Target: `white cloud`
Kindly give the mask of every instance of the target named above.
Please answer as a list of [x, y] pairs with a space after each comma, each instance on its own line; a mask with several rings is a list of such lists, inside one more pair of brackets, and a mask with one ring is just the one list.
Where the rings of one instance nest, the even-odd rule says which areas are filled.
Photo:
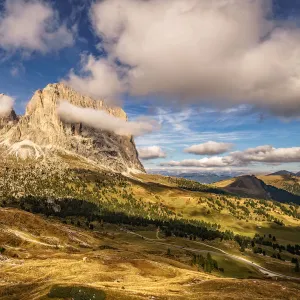
[[2, 94], [0, 94], [0, 117], [5, 117], [9, 115], [13, 108], [14, 103], [14, 99], [6, 95]]
[[[109, 61], [118, 60], [128, 67], [121, 79], [126, 81], [128, 91], [134, 95], [147, 95], [153, 93], [161, 93], [171, 95], [180, 95], [184, 101], [209, 102], [219, 107], [230, 106], [237, 104], [249, 104], [259, 108], [268, 110], [275, 114], [288, 117], [300, 115], [299, 95], [300, 77], [300, 67], [298, 60], [300, 53], [300, 28], [290, 27], [282, 22], [278, 24], [270, 19], [272, 4], [272, 0], [210, 0], [150, 0], [146, 1], [132, 0], [110, 0], [108, 1], [99, 1], [92, 6], [91, 14], [95, 31], [103, 40], [103, 46], [108, 53]], [[96, 71], [91, 69], [94, 78]], [[114, 71], [119, 72], [117, 65]], [[99, 85], [105, 85], [102, 81]]]
[[129, 122], [125, 120], [115, 117], [109, 114], [104, 111], [97, 110], [89, 108], [83, 108], [75, 106], [66, 101], [61, 101], [58, 107], [58, 114], [62, 120], [68, 123], [83, 123], [84, 125], [98, 129], [106, 130], [114, 132], [119, 135], [130, 135], [137, 136], [146, 134], [158, 129], [158, 125], [156, 122], [149, 120], [141, 120]]
[[219, 157], [215, 156], [217, 157], [203, 158], [198, 160], [194, 159], [187, 159], [180, 161], [172, 161], [164, 163], [161, 163], [161, 166], [178, 167], [196, 167], [205, 168], [226, 167], [230, 164], [228, 163], [226, 158], [222, 157]]
[[287, 163], [300, 162], [300, 147], [282, 148], [275, 148], [269, 145], [261, 146], [255, 148], [251, 148], [244, 151], [232, 152], [231, 155], [234, 161], [246, 164], [252, 162], [278, 163]]
[[120, 81], [119, 76], [117, 71], [111, 63], [104, 59], [96, 59], [92, 55], [88, 56], [82, 56], [82, 74], [78, 75], [72, 70], [69, 74], [65, 82], [79, 92], [87, 94], [96, 99], [106, 99], [106, 102], [115, 100], [114, 98], [118, 96], [121, 92], [125, 90], [124, 84]]
[[174, 131], [179, 133], [180, 132], [190, 133], [190, 130], [188, 126], [188, 121], [190, 121], [193, 116], [194, 113], [192, 109], [188, 108], [189, 109], [183, 109], [179, 111], [175, 111], [171, 112], [164, 108], [158, 107], [156, 108], [157, 112], [157, 116], [159, 120], [160, 124], [168, 124]]
[[27, 1], [23, 0], [6, 0], [4, 6], [4, 12], [0, 16], [0, 47], [8, 51], [22, 49], [20, 50], [32, 51], [36, 50], [45, 53], [54, 50], [60, 49], [73, 44], [73, 35], [71, 31], [69, 31], [65, 25], [60, 25], [57, 16], [57, 12], [49, 5], [43, 1], [35, 0], [31, 0]]
[[163, 166], [178, 167], [200, 167], [204, 168], [219, 167], [231, 167], [244, 166], [249, 165], [253, 163], [275, 163], [279, 164], [284, 163], [289, 163], [300, 162], [300, 147], [282, 148], [275, 148], [269, 145], [259, 146], [255, 148], [250, 148], [244, 151], [238, 151], [230, 153], [228, 156], [221, 157], [215, 156], [217, 157], [204, 158], [199, 160], [193, 159], [188, 159], [180, 161], [172, 161], [160, 164]]
[[232, 149], [233, 145], [229, 143], [223, 143], [211, 141], [209, 141], [207, 142], [202, 144], [194, 145], [185, 149], [184, 148], [184, 152], [199, 155], [214, 155], [221, 154], [227, 152]]
[[152, 146], [148, 147], [138, 148], [139, 158], [146, 160], [161, 158], [167, 157], [166, 156], [166, 155], [162, 149], [160, 147], [156, 146]]

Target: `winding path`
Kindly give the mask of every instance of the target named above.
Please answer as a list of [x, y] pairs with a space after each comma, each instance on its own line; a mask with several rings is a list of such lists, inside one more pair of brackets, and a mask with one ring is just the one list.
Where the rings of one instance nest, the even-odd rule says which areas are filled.
[[[213, 251], [209, 251], [211, 252], [219, 255], [223, 255], [231, 258], [235, 260], [240, 261], [252, 266], [257, 269], [262, 273], [267, 276], [275, 278], [282, 278], [290, 280], [296, 280], [300, 281], [300, 277], [294, 277], [274, 272], [263, 267], [259, 265], [258, 264], [239, 256], [228, 253], [221, 249], [207, 244], [202, 242], [196, 242], [194, 243], [200, 244], [218, 251], [220, 252]], [[198, 253], [208, 252], [208, 250], [200, 250], [198, 249], [181, 246], [180, 246], [170, 243], [163, 242], [159, 240], [148, 238], [140, 234], [124, 229], [121, 229], [124, 231], [128, 233], [139, 237], [147, 241], [153, 242], [157, 244], [165, 245], [170, 246], [174, 248], [185, 250]]]

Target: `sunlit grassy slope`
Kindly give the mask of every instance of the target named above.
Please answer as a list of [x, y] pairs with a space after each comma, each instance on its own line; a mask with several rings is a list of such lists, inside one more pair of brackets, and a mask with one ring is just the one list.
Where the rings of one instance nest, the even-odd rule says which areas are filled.
[[[0, 166], [0, 202], [2, 192], [2, 198], [8, 205], [11, 201], [18, 202], [21, 198], [21, 208], [29, 210], [27, 196], [57, 199], [76, 199], [99, 205], [104, 209], [113, 212], [123, 213], [132, 216], [140, 216], [154, 219], [175, 218], [180, 218], [203, 221], [218, 225], [221, 231], [230, 230], [235, 233], [253, 237], [255, 233], [276, 235], [280, 242], [284, 244], [299, 242], [300, 211], [299, 206], [257, 199], [239, 197], [226, 193], [215, 187], [200, 184], [189, 180], [146, 174], [134, 175], [130, 178], [117, 174], [101, 170], [75, 158], [64, 159], [60, 162], [44, 165], [41, 169], [40, 162], [22, 162], [10, 161], [5, 165]], [[69, 205], [67, 209], [76, 211], [76, 207]], [[57, 171], [57, 165], [66, 166]]]
[[[252, 267], [215, 254], [211, 254], [225, 272], [218, 272], [206, 273], [191, 264], [192, 258], [192, 253], [183, 249], [171, 247], [175, 244], [186, 243], [206, 255], [207, 248], [190, 241], [174, 238], [165, 240], [170, 246], [162, 245], [158, 246], [155, 242], [150, 242], [124, 232], [120, 226], [94, 223], [95, 227], [91, 231], [86, 225], [74, 226], [69, 223], [83, 219], [78, 218], [65, 220], [67, 224], [62, 223], [59, 219], [47, 218], [15, 209], [2, 209], [0, 211], [1, 228], [0, 235], [0, 243], [5, 249], [2, 253], [0, 263], [1, 268], [0, 279], [0, 299], [18, 300], [53, 299], [53, 295], [62, 295], [54, 299], [70, 299], [66, 293], [66, 287], [76, 292], [85, 292], [90, 297], [81, 299], [102, 299], [100, 295], [105, 295], [107, 299], [223, 299], [240, 299], [241, 292], [244, 299], [297, 299], [299, 291], [299, 283], [294, 282], [262, 280], [262, 275]], [[156, 229], [148, 227], [149, 235]], [[230, 277], [247, 279], [230, 279]]]
[[[137, 177], [142, 179], [144, 183], [132, 183], [133, 192], [136, 196], [149, 201], [160, 203], [183, 217], [197, 219], [220, 224], [222, 229], [228, 229], [240, 234], [252, 236], [256, 233], [264, 234], [275, 233], [283, 243], [296, 242], [300, 242], [299, 232], [300, 224], [300, 220], [295, 216], [300, 213], [299, 205], [291, 206], [288, 204], [280, 204], [276, 202], [249, 198], [243, 198], [224, 194], [217, 194], [213, 192], [207, 192], [204, 187], [204, 192], [193, 191], [187, 190], [187, 187], [177, 179], [158, 175], [146, 175], [144, 174]], [[269, 220], [273, 218], [282, 220], [285, 226], [281, 226]], [[229, 184], [231, 180], [225, 182], [221, 181], [221, 186], [225, 186]], [[199, 190], [201, 189], [201, 185], [199, 185]], [[184, 180], [185, 185], [187, 180]]]
[[266, 184], [274, 186], [278, 188], [283, 189], [291, 193], [298, 195], [300, 195], [300, 177], [293, 176], [271, 175], [259, 175], [261, 176], [256, 176], [260, 179], [266, 183]]
[[[296, 195], [300, 195], [300, 177], [287, 175], [257, 175], [256, 177], [264, 182], [265, 184], [273, 186], [287, 191]], [[229, 185], [234, 182], [237, 178], [231, 178], [231, 179], [219, 181], [220, 182], [213, 183], [214, 186], [221, 188], [223, 188]]]
[[[271, 296], [272, 290], [271, 282], [262, 280], [263, 275], [255, 268], [226, 256], [215, 250], [211, 251], [214, 260], [223, 271], [215, 269], [210, 272], [191, 264], [193, 252], [182, 248], [198, 249], [205, 257], [209, 251], [209, 245], [246, 258], [274, 271], [291, 276], [298, 276], [291, 261], [295, 256], [284, 250], [280, 252], [281, 260], [270, 256], [279, 254], [279, 249], [272, 249], [272, 239], [276, 236], [276, 242], [283, 246], [299, 244], [300, 213], [299, 206], [271, 201], [235, 196], [213, 186], [204, 185], [188, 180], [156, 175], [132, 174], [128, 177], [101, 169], [77, 158], [63, 158], [61, 162], [28, 161], [22, 162], [11, 160], [0, 168], [0, 204], [3, 208], [0, 214], [0, 247], [5, 248], [4, 257], [0, 262], [3, 271], [0, 283], [0, 299], [39, 299], [48, 299], [52, 288], [62, 294], [65, 288], [60, 285], [90, 286], [104, 291], [110, 299], [179, 299], [223, 299], [222, 294], [214, 288], [226, 289], [229, 299], [235, 299], [242, 290], [248, 300], [255, 293], [262, 293], [264, 300]], [[238, 234], [253, 239], [255, 234], [259, 234], [267, 242], [271, 242], [271, 246], [252, 246], [248, 243], [245, 247], [233, 237]], [[123, 227], [156, 240], [158, 223], [162, 228], [157, 237], [170, 245], [164, 245], [145, 240], [121, 230]], [[292, 283], [280, 283], [278, 290], [285, 291], [292, 300], [299, 286]], [[258, 247], [265, 252], [266, 256], [252, 252]], [[255, 283], [248, 279], [252, 277], [258, 279]], [[237, 278], [249, 278], [241, 283]], [[83, 257], [88, 257], [89, 261], [84, 264]], [[223, 239], [225, 231], [229, 239]], [[281, 299], [274, 294], [272, 299]], [[225, 278], [236, 278], [234, 282]], [[53, 286], [59, 284], [58, 290]], [[207, 245], [200, 244], [204, 240]]]

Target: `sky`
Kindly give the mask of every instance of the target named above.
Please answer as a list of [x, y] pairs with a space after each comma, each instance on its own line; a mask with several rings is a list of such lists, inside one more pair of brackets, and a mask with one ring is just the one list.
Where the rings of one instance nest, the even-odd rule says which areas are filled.
[[0, 0], [0, 93], [7, 95], [0, 97], [0, 115], [10, 109], [14, 100], [14, 108], [18, 114], [23, 114], [27, 103], [36, 90], [44, 88], [47, 84], [62, 81], [82, 93], [97, 99], [104, 99], [110, 105], [121, 105], [128, 115], [129, 121], [126, 125], [119, 121], [99, 113], [69, 106], [65, 103], [58, 110], [62, 117], [82, 122], [99, 129], [111, 130], [119, 134], [131, 134], [135, 136], [135, 141], [143, 164], [149, 172], [162, 170], [177, 171], [241, 171], [247, 173], [267, 173], [283, 169], [300, 172], [300, 63], [300, 2], [296, 0], [211, 0], [109, 0], [105, 1], [73, 0]]

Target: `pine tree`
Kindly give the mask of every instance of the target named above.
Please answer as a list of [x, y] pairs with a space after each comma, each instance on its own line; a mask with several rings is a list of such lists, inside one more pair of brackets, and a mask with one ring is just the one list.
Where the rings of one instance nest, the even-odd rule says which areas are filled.
[[298, 272], [296, 273], [300, 272], [299, 260], [298, 262], [298, 259], [295, 265], [295, 272]]
[[211, 273], [212, 269], [210, 262], [207, 260], [206, 259], [204, 266], [204, 271], [208, 273]]
[[211, 261], [212, 259], [210, 252], [208, 252], [207, 255], [207, 260]]
[[209, 273], [211, 273], [211, 272], [213, 269], [214, 263], [211, 255], [209, 251], [207, 254], [207, 255], [205, 263], [205, 271]]

